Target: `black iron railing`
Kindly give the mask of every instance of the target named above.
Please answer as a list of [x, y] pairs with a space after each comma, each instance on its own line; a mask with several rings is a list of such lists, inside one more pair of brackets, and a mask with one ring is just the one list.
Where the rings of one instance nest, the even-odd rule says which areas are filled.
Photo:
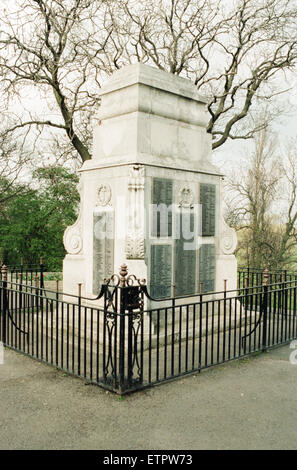
[[5, 345], [101, 386], [122, 394], [147, 387], [255, 353], [297, 338], [296, 306], [297, 296], [297, 279], [272, 281], [267, 270], [252, 286], [240, 286], [238, 290], [203, 294], [181, 298], [174, 297], [160, 300], [151, 297], [144, 282], [128, 275], [125, 264], [121, 269], [119, 276], [115, 275], [104, 284], [99, 295], [93, 299], [45, 290], [38, 285], [34, 286], [8, 280], [6, 270], [2, 267], [2, 280], [0, 284], [0, 302], [1, 310], [0, 337]]
[[[40, 288], [44, 288], [44, 277], [45, 267], [43, 262], [43, 258], [41, 257], [38, 264], [24, 264], [21, 260], [21, 264], [9, 265], [5, 265], [7, 272], [7, 278], [10, 282], [21, 283], [27, 285], [34, 286], [38, 285]], [[4, 264], [0, 263], [0, 268]]]
[[[238, 287], [240, 288], [244, 287], [262, 285], [263, 283], [264, 270], [258, 268], [244, 267], [239, 266], [237, 274], [238, 275], [237, 282]], [[269, 270], [269, 278], [268, 283], [279, 283], [288, 281], [292, 281], [297, 279], [297, 272], [295, 272], [283, 269], [284, 270]]]

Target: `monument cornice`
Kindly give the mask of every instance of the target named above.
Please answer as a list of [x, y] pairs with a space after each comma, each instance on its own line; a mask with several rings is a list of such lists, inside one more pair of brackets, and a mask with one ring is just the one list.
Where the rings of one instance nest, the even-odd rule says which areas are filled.
[[135, 63], [115, 72], [111, 77], [106, 85], [100, 90], [99, 95], [101, 96], [138, 84], [146, 85], [151, 88], [155, 88], [170, 93], [206, 104], [209, 102], [209, 99], [199, 93], [194, 83], [187, 79], [145, 64], [139, 63]]
[[112, 168], [129, 166], [134, 165], [141, 165], [149, 167], [160, 168], [169, 170], [189, 172], [191, 173], [202, 174], [213, 176], [224, 177], [224, 174], [220, 173], [216, 171], [208, 171], [195, 169], [191, 168], [187, 168], [172, 166], [164, 165], [160, 164], [160, 165], [139, 161], [132, 160], [128, 162], [126, 161], [121, 163], [107, 164], [106, 165], [90, 160], [85, 162], [82, 168], [77, 171], [82, 173], [86, 171], [101, 169], [105, 169]]

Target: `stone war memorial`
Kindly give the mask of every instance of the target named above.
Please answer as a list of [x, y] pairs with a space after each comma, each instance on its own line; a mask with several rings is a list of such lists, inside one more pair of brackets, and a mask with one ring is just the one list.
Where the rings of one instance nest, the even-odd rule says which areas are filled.
[[150, 296], [156, 299], [184, 296], [200, 293], [201, 285], [204, 293], [223, 291], [226, 280], [228, 290], [236, 288], [236, 260], [233, 254], [237, 242], [235, 232], [225, 224], [222, 213], [222, 173], [212, 164], [211, 135], [206, 132], [208, 119], [207, 100], [199, 94], [191, 81], [141, 63], [125, 67], [114, 73], [101, 90], [101, 103], [94, 130], [93, 151], [92, 160], [86, 161], [80, 170], [80, 212], [76, 223], [65, 231], [64, 242], [67, 252], [63, 266], [64, 292], [77, 294], [77, 284], [82, 283], [82, 295], [88, 297], [97, 296], [104, 279], [119, 271], [120, 266], [124, 263], [128, 266], [129, 273], [146, 280]]
[[206, 130], [209, 119], [206, 99], [200, 95], [191, 81], [143, 64], [134, 64], [119, 70], [107, 80], [101, 91], [101, 104], [95, 122], [92, 160], [85, 162], [80, 170], [80, 211], [76, 222], [65, 230], [64, 241], [67, 252], [63, 268], [63, 293], [46, 290], [43, 285], [22, 285], [13, 290], [14, 282], [8, 282], [6, 265], [1, 268], [2, 284], [1, 293], [3, 313], [0, 334], [3, 343], [109, 390], [122, 394], [137, 390], [259, 352], [289, 340], [296, 340], [296, 318], [289, 307], [297, 298], [297, 279], [286, 282], [281, 272], [279, 282], [269, 284], [270, 274], [267, 268], [260, 279], [244, 272], [244, 284], [237, 284], [237, 265], [234, 253], [237, 241], [235, 232], [225, 224], [222, 211], [223, 193], [223, 176], [212, 162], [211, 137]]

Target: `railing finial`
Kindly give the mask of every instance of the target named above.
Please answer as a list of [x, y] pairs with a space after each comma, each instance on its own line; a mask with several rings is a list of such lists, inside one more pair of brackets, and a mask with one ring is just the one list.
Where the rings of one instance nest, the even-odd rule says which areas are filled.
[[2, 265], [1, 269], [2, 281], [7, 281], [7, 267], [6, 265]]
[[[78, 283], [77, 286], [78, 284], [78, 297], [81, 298], [82, 294], [82, 283]], [[56, 280], [57, 286], [57, 292], [59, 288], [59, 281], [58, 279]]]
[[263, 278], [264, 282], [264, 286], [267, 286], [269, 278], [269, 271], [267, 266], [265, 270], [264, 269], [264, 274]]

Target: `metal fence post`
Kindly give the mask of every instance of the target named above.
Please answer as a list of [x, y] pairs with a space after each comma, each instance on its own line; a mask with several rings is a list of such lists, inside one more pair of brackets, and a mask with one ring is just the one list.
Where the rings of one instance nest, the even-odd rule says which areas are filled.
[[225, 363], [226, 345], [226, 337], [227, 321], [226, 317], [227, 311], [227, 291], [226, 293], [227, 287], [227, 280], [224, 280], [224, 285], [223, 304], [223, 311], [224, 315], [223, 322], [223, 360]]
[[268, 296], [268, 289], [269, 271], [267, 267], [264, 272], [264, 286], [263, 303], [263, 307], [262, 305], [263, 311], [263, 322], [262, 343], [262, 351], [266, 351], [265, 350], [267, 346], [267, 316]]
[[[19, 271], [20, 276], [19, 279], [21, 285], [23, 281], [23, 260], [21, 257], [20, 273]], [[16, 280], [17, 278], [17, 271], [16, 273]], [[16, 282], [18, 282], [17, 279]]]
[[201, 370], [202, 358], [202, 324], [203, 304], [203, 282], [200, 282], [200, 286], [199, 305], [199, 342], [198, 361], [199, 361], [198, 365], [199, 369], [198, 369], [200, 374]]
[[281, 342], [283, 342], [284, 326], [284, 319], [286, 314], [285, 305], [285, 289], [286, 283], [285, 285], [286, 279], [286, 275], [285, 271], [283, 271], [281, 277], [281, 287], [282, 291], [281, 292]]
[[127, 267], [124, 263], [120, 269], [120, 285], [119, 283], [120, 291], [120, 320], [119, 343], [119, 390], [120, 392], [124, 391], [125, 387], [125, 306], [124, 289], [128, 283], [126, 278], [128, 273]]
[[43, 263], [43, 259], [44, 258], [40, 257], [40, 288], [43, 289], [44, 287], [44, 278], [43, 274], [44, 268]]
[[7, 268], [4, 264], [1, 268], [2, 284], [2, 323], [1, 327], [2, 333], [2, 337], [1, 339], [3, 344], [6, 344], [6, 336], [7, 316], [8, 305], [7, 286]]
[[78, 342], [77, 340], [78, 346], [77, 360], [78, 362], [78, 375], [82, 374], [81, 373], [81, 301], [82, 287], [82, 283], [78, 283]]
[[132, 381], [133, 373], [133, 361], [132, 354], [133, 356], [132, 349], [132, 339], [133, 319], [133, 312], [130, 308], [128, 311], [128, 330], [127, 341], [128, 339], [127, 346], [127, 370], [128, 374], [127, 375], [127, 379], [128, 385], [131, 385]]
[[246, 342], [247, 334], [247, 319], [249, 302], [253, 296], [253, 290], [254, 289], [250, 290], [249, 285], [249, 277], [247, 277], [246, 279], [245, 277], [244, 288], [244, 300], [243, 298], [244, 306], [244, 336], [242, 339], [242, 345], [244, 353], [245, 355], [247, 346]]
[[[18, 324], [21, 324], [22, 306], [23, 304], [23, 299], [22, 279], [22, 275], [23, 274], [19, 273], [19, 298], [18, 303], [19, 321], [20, 323]], [[21, 332], [20, 330], [19, 337], [19, 344], [21, 344]], [[17, 290], [17, 285], [16, 288]]]
[[287, 272], [288, 271], [284, 270], [284, 285], [283, 283], [284, 289], [284, 309], [285, 327], [285, 340], [287, 340], [288, 327], [288, 323], [290, 324], [288, 321], [288, 307], [289, 301], [288, 303], [288, 298], [290, 291], [288, 288], [290, 285], [291, 284], [287, 284]]

